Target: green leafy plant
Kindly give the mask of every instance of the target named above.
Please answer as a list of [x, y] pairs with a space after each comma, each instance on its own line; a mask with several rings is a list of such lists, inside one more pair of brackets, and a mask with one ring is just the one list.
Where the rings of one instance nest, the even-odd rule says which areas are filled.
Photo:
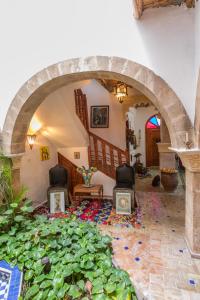
[[12, 226], [10, 230], [0, 236], [0, 260], [4, 259], [13, 265], [17, 264], [20, 269], [24, 271], [24, 282], [23, 286], [22, 299], [27, 300], [37, 300], [78, 299], [87, 300], [91, 299], [98, 300], [125, 300], [136, 299], [135, 292], [128, 275], [125, 271], [115, 268], [112, 263], [112, 257], [111, 238], [108, 236], [102, 236], [95, 224], [80, 221], [74, 217], [66, 219], [59, 219], [49, 220], [43, 216], [37, 216], [35, 219], [22, 221], [23, 225], [22, 227], [19, 222]]
[[20, 222], [24, 220], [27, 215], [33, 211], [33, 209], [31, 206], [31, 201], [27, 200], [23, 202], [25, 199], [25, 195], [27, 191], [26, 187], [22, 187], [16, 192], [13, 187], [12, 166], [11, 159], [1, 154], [0, 157], [0, 199], [1, 203], [0, 212], [0, 231], [5, 231], [9, 230], [13, 223], [14, 222]]

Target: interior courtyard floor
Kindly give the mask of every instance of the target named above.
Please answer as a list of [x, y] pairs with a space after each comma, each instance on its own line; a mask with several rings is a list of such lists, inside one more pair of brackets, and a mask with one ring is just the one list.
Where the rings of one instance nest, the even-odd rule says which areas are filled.
[[142, 223], [140, 228], [126, 229], [110, 226], [100, 226], [104, 233], [110, 234], [113, 238], [113, 247], [114, 251], [113, 260], [116, 265], [129, 273], [130, 277], [140, 296], [139, 299], [162, 300], [174, 300], [178, 299], [185, 300], [196, 300], [200, 299], [200, 260], [191, 258], [184, 237], [184, 215], [185, 211], [184, 204], [184, 190], [180, 185], [175, 193], [166, 193], [162, 191], [148, 191], [148, 180], [146, 180], [146, 187], [147, 191], [144, 192], [140, 190], [135, 193], [141, 209]]

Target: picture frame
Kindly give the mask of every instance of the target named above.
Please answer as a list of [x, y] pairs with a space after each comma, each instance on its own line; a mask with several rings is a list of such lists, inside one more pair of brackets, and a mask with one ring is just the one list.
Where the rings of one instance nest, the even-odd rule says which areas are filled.
[[107, 105], [100, 105], [98, 106], [91, 106], [90, 117], [90, 127], [93, 128], [108, 128], [109, 126], [109, 106]]
[[41, 161], [45, 161], [50, 159], [50, 154], [49, 147], [47, 146], [41, 146], [40, 149], [40, 157]]
[[50, 213], [56, 213], [65, 212], [65, 202], [64, 191], [58, 191], [56, 192], [50, 192]]
[[131, 207], [132, 193], [130, 192], [116, 192], [116, 213], [119, 214], [130, 215], [131, 213]]
[[80, 159], [80, 152], [74, 152], [74, 159]]

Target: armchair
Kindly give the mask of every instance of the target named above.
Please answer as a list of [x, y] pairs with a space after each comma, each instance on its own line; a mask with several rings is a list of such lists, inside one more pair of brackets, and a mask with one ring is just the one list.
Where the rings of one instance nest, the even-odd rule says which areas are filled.
[[64, 192], [65, 206], [68, 207], [69, 205], [69, 184], [68, 171], [61, 165], [57, 164], [56, 166], [52, 167], [49, 171], [49, 179], [50, 185], [47, 191], [48, 205], [50, 208], [50, 193], [63, 192]]
[[113, 203], [114, 209], [116, 206], [116, 193], [119, 192], [127, 192], [131, 193], [131, 206], [132, 210], [136, 207], [137, 207], [135, 196], [135, 172], [134, 168], [128, 165], [128, 164], [124, 164], [119, 166], [116, 168], [116, 184], [113, 190]]

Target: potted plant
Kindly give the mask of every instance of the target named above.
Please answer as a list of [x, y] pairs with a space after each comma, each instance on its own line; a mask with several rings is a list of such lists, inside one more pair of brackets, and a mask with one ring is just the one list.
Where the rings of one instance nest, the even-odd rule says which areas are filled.
[[174, 168], [161, 168], [161, 182], [163, 186], [165, 191], [172, 192], [174, 192], [176, 189], [178, 185], [178, 171]]
[[86, 187], [90, 187], [91, 185], [91, 180], [92, 176], [97, 170], [97, 168], [95, 167], [91, 167], [87, 169], [83, 166], [82, 167], [78, 167], [77, 170], [83, 177], [84, 183], [84, 184]]

